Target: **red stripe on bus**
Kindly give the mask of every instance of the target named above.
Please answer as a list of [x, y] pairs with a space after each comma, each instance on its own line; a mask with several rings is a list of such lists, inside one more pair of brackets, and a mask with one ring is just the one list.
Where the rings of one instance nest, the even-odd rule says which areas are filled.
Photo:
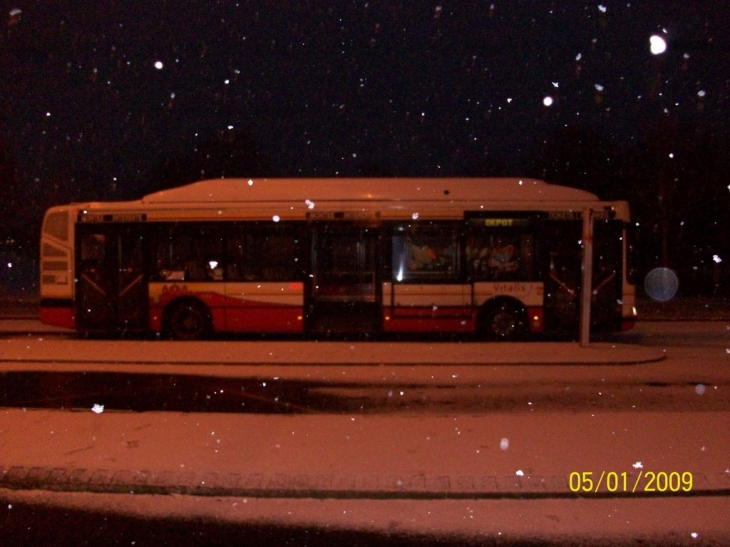
[[229, 307], [226, 311], [226, 330], [232, 332], [242, 332], [299, 333], [303, 332], [303, 324], [302, 309], [298, 307], [280, 307], [267, 305], [262, 307], [247, 306]]
[[39, 311], [39, 320], [44, 324], [71, 329], [75, 329], [76, 327], [74, 311], [72, 307], [41, 307]]

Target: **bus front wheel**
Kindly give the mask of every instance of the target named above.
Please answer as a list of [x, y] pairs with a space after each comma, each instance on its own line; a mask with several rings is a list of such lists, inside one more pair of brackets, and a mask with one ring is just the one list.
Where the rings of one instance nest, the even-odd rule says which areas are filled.
[[211, 318], [207, 308], [202, 304], [195, 300], [184, 300], [173, 303], [166, 312], [166, 330], [171, 338], [177, 340], [197, 340], [205, 337], [209, 334], [211, 327]]
[[515, 340], [524, 334], [526, 326], [526, 311], [522, 305], [515, 301], [509, 299], [505, 299], [490, 303], [484, 306], [479, 315], [477, 326], [479, 336], [484, 339], [493, 340]]

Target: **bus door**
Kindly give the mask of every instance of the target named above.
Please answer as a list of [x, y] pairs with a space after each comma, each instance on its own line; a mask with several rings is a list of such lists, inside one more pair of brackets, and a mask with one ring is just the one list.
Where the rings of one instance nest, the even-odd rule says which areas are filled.
[[312, 237], [311, 276], [306, 289], [306, 329], [310, 332], [356, 332], [372, 333], [380, 331], [382, 290], [377, 278], [378, 249], [380, 230], [376, 225], [367, 225], [343, 221], [313, 224]]
[[132, 226], [77, 224], [77, 232], [76, 325], [79, 330], [88, 332], [131, 331], [146, 330], [148, 326], [148, 281], [146, 273], [144, 245], [145, 239], [141, 229]]
[[[544, 239], [549, 257], [545, 286], [545, 332], [579, 333], [582, 268], [582, 221], [567, 221], [547, 221], [544, 225]], [[622, 221], [610, 219], [596, 219], [594, 223], [593, 268], [591, 285], [591, 330], [620, 330], [622, 315]]]
[[582, 250], [581, 242], [582, 236], [582, 222], [574, 220], [551, 220], [544, 222], [541, 237], [545, 259], [547, 263], [545, 274], [544, 297], [544, 331], [550, 333], [569, 333], [578, 335], [580, 304], [580, 293]]
[[591, 326], [597, 330], [608, 331], [617, 331], [621, 329], [622, 317], [622, 295], [623, 277], [622, 273], [623, 257], [623, 221], [612, 219], [597, 219], [594, 223], [593, 270], [592, 283]]

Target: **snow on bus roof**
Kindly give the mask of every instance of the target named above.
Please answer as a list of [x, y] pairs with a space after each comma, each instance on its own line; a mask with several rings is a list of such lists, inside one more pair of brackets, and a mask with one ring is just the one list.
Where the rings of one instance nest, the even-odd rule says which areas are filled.
[[598, 201], [597, 196], [586, 191], [563, 186], [548, 184], [541, 180], [524, 178], [276, 178], [227, 178], [200, 181], [179, 187], [150, 194], [142, 198], [141, 203], [212, 203], [235, 202], [318, 201], [458, 201], [463, 200], [516, 201], [548, 201], [575, 202]]

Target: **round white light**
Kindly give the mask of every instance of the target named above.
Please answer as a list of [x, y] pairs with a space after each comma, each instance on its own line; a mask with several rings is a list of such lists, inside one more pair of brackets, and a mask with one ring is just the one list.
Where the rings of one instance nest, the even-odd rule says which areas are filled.
[[664, 53], [666, 51], [667, 47], [666, 41], [661, 36], [657, 35], [650, 36], [650, 50], [652, 54], [657, 55]]

